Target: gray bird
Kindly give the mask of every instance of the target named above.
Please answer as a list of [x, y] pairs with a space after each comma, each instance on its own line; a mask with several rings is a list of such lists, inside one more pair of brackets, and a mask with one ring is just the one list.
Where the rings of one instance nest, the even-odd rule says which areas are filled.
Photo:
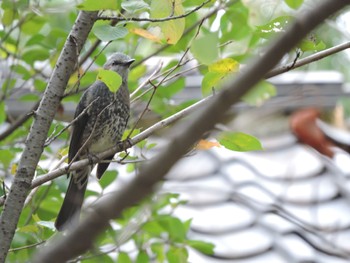
[[[128, 86], [127, 81], [128, 77], [129, 67], [135, 60], [126, 55], [121, 53], [116, 53], [105, 63], [104, 69], [115, 71], [122, 77], [122, 83], [119, 89], [115, 93], [111, 92], [103, 82], [97, 81], [90, 86], [83, 94], [75, 113], [75, 119], [88, 107], [86, 113], [79, 117], [77, 121], [72, 125], [73, 129], [69, 148], [68, 161], [76, 161], [80, 159], [89, 158], [114, 146], [121, 139], [127, 124], [130, 112], [130, 106]], [[89, 165], [81, 169], [69, 173], [70, 181], [62, 206], [55, 222], [55, 226], [58, 231], [63, 231], [78, 223], [80, 213], [89, 176], [94, 165]], [[114, 155], [112, 155], [97, 165], [97, 177], [99, 180], [107, 168]]]

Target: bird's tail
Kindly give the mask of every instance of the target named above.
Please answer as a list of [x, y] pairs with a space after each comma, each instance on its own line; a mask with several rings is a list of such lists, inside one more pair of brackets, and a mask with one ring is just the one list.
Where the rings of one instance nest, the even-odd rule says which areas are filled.
[[74, 176], [70, 175], [70, 181], [64, 200], [59, 213], [56, 219], [55, 226], [58, 231], [63, 231], [69, 228], [78, 224], [80, 215], [80, 211], [83, 203], [85, 190], [86, 190], [88, 174], [85, 174], [86, 178], [84, 183], [78, 182], [75, 180]]

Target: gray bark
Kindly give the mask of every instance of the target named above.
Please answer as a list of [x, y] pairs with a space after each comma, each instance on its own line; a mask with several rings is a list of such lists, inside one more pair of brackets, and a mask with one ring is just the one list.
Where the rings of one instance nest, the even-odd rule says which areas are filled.
[[138, 202], [153, 191], [155, 186], [176, 162], [206, 132], [212, 129], [216, 123], [220, 121], [232, 104], [236, 103], [246, 92], [265, 76], [267, 72], [273, 68], [283, 56], [287, 52], [300, 42], [305, 35], [328, 17], [350, 3], [350, 0], [327, 0], [308, 12], [301, 15], [284, 34], [269, 46], [263, 56], [259, 59], [250, 63], [244, 73], [238, 76], [235, 80], [230, 83], [210, 101], [206, 108], [191, 118], [185, 125], [183, 124], [176, 125], [173, 129], [173, 136], [168, 138], [170, 142], [157, 157], [153, 159], [142, 167], [139, 176], [127, 185], [123, 190], [110, 195], [95, 205], [78, 228], [74, 229], [71, 233], [57, 240], [41, 250], [33, 262], [63, 262], [79, 255], [91, 247], [95, 238], [108, 226], [108, 220], [121, 216], [122, 210]]
[[30, 189], [32, 180], [38, 163], [43, 150], [44, 143], [47, 137], [48, 131], [58, 107], [68, 81], [77, 64], [77, 56], [80, 52], [97, 17], [97, 12], [80, 12], [68, 37], [52, 74], [41, 102], [34, 116], [34, 121], [29, 134], [26, 140], [25, 148], [19, 162], [18, 169], [9, 193], [5, 202], [3, 211], [0, 217], [0, 262], [5, 262], [6, 256], [16, 230], [19, 217], [23, 208], [23, 204]]

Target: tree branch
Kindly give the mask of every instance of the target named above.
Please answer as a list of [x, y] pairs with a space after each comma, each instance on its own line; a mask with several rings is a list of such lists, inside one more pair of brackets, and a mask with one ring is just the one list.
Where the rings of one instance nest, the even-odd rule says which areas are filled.
[[72, 230], [68, 235], [56, 240], [49, 246], [43, 248], [37, 255], [33, 262], [60, 262], [65, 261], [78, 255], [92, 247], [94, 239], [108, 226], [108, 220], [119, 217], [124, 209], [133, 205], [141, 200], [152, 192], [155, 186], [165, 175], [181, 156], [187, 152], [196, 141], [206, 132], [212, 129], [216, 123], [222, 119], [228, 109], [243, 96], [247, 91], [261, 80], [279, 61], [283, 56], [286, 53], [302, 40], [305, 35], [312, 30], [329, 16], [350, 3], [350, 0], [328, 0], [320, 3], [309, 11], [304, 13], [288, 28], [286, 32], [269, 46], [263, 56], [259, 59], [249, 64], [246, 71], [238, 75], [236, 79], [225, 85], [224, 89], [220, 92], [210, 101], [208, 106], [189, 120], [191, 125], [179, 124], [173, 128], [174, 133], [169, 139], [168, 145], [153, 159], [141, 167], [139, 175], [119, 191], [104, 197], [102, 201], [98, 201], [91, 209], [78, 227]]
[[81, 50], [94, 23], [98, 14], [97, 12], [84, 12], [80, 12], [74, 25], [68, 37], [49, 81], [43, 97], [38, 108], [34, 116], [35, 118], [28, 136], [26, 142], [25, 148], [21, 156], [16, 174], [9, 193], [5, 201], [5, 205], [0, 218], [0, 262], [5, 262], [6, 257], [17, 226], [18, 220], [22, 210], [27, 195], [30, 189], [32, 180], [39, 160], [42, 153], [46, 137], [51, 124], [70, 76], [74, 70], [78, 61], [77, 54]]
[[350, 42], [346, 42], [346, 43], [341, 44], [319, 52], [302, 59], [295, 61], [297, 62], [292, 62], [287, 64], [283, 66], [272, 70], [266, 74], [265, 78], [269, 78], [289, 71], [291, 70], [305, 65], [319, 60], [336, 53], [344, 50], [350, 48]]
[[184, 18], [188, 16], [202, 8], [205, 5], [214, 0], [207, 0], [201, 4], [190, 11], [184, 14], [176, 16], [173, 16], [174, 11], [174, 7], [172, 13], [169, 17], [161, 18], [146, 18], [132, 17], [128, 18], [124, 17], [116, 17], [104, 16], [100, 16], [96, 19], [101, 20], [121, 21], [126, 21], [145, 22], [162, 22]]

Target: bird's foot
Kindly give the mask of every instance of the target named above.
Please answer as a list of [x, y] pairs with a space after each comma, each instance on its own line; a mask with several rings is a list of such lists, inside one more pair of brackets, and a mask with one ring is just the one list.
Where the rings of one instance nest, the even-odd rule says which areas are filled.
[[127, 138], [119, 143], [123, 144], [122, 145], [122, 151], [123, 149], [126, 153], [127, 151], [127, 149], [132, 147], [132, 142], [130, 138]]
[[87, 157], [89, 161], [89, 165], [92, 165], [96, 163], [100, 160], [96, 155], [92, 153], [89, 153], [88, 152]]

